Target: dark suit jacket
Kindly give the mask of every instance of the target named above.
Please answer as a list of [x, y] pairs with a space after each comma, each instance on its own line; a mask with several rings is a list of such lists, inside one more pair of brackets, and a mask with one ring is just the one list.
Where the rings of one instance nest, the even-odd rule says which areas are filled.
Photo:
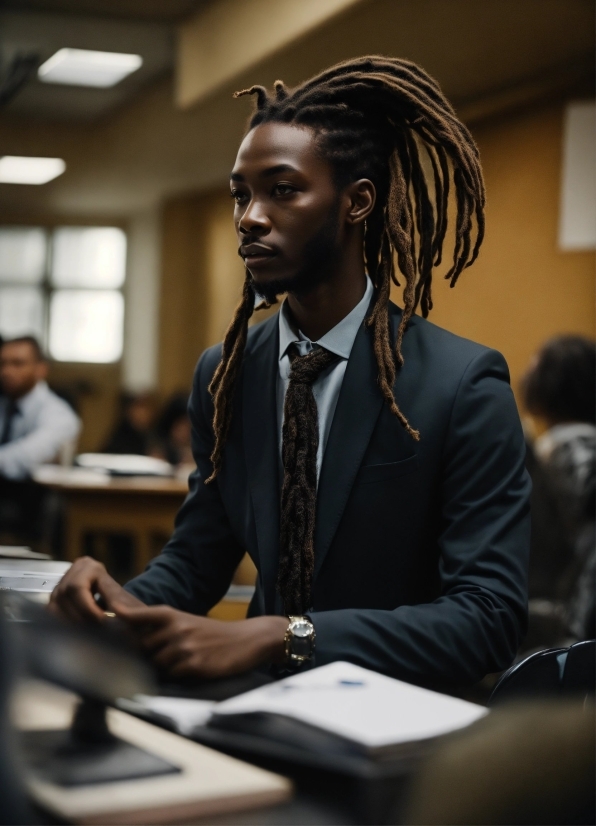
[[[315, 666], [342, 659], [415, 683], [445, 688], [473, 683], [487, 673], [509, 666], [526, 625], [530, 482], [524, 467], [525, 446], [505, 362], [500, 354], [449, 333], [416, 316], [404, 337], [404, 364], [394, 384], [397, 402], [422, 437], [415, 443], [390, 412], [379, 390], [370, 330], [363, 325], [357, 335], [346, 371], [321, 468], [316, 519], [314, 592], [310, 614], [316, 629]], [[275, 585], [278, 565], [280, 480], [276, 401], [278, 365], [278, 316], [250, 329], [222, 469], [215, 484], [202, 483], [211, 471], [213, 405], [207, 387], [220, 358], [221, 346], [207, 350], [198, 363], [189, 407], [197, 469], [190, 478], [190, 492], [177, 517], [175, 533], [163, 552], [127, 588], [148, 604], [166, 603], [186, 611], [204, 614], [224, 595], [235, 569], [246, 550], [260, 572], [249, 615], [282, 613]], [[392, 304], [389, 312], [395, 335], [401, 311]]]

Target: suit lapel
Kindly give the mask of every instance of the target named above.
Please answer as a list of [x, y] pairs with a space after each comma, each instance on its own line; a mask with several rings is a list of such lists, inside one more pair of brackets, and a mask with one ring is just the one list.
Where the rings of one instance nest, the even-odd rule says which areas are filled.
[[280, 487], [277, 412], [278, 335], [277, 315], [270, 321], [270, 327], [254, 350], [245, 359], [243, 374], [243, 436], [249, 485], [255, 519], [261, 575], [262, 579], [266, 613], [275, 613], [276, 605], [276, 583], [279, 552]]
[[315, 579], [320, 570], [342, 516], [346, 503], [382, 406], [383, 398], [377, 384], [377, 368], [369, 330], [362, 324], [356, 337], [347, 366], [325, 451], [319, 480], [315, 529]]

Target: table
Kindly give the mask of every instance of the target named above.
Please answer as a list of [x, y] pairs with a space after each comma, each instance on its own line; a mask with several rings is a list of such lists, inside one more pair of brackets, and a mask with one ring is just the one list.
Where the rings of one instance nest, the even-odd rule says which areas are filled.
[[72, 561], [85, 553], [85, 534], [96, 533], [106, 541], [109, 534], [125, 534], [132, 540], [134, 576], [141, 573], [150, 559], [157, 555], [173, 531], [175, 517], [188, 492], [187, 479], [172, 477], [115, 477], [89, 470], [48, 465], [40, 468], [35, 472], [34, 479], [37, 483], [61, 494], [65, 509], [65, 552], [67, 560]]

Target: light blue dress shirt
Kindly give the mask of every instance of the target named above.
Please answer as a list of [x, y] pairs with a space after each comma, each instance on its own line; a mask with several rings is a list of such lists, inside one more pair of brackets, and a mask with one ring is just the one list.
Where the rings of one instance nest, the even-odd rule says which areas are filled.
[[319, 441], [317, 457], [317, 479], [320, 472], [323, 457], [348, 361], [357, 333], [366, 316], [373, 291], [372, 283], [367, 274], [367, 282], [365, 292], [361, 300], [346, 317], [317, 341], [313, 342], [300, 331], [292, 329], [285, 300], [279, 313], [279, 370], [277, 384], [277, 405], [279, 442], [281, 455], [282, 431], [285, 395], [288, 387], [291, 363], [288, 351], [291, 344], [296, 344], [300, 355], [305, 355], [317, 345], [337, 355], [340, 359], [322, 372], [313, 385], [313, 393], [317, 406], [319, 430]]
[[[0, 476], [13, 480], [22, 480], [28, 478], [36, 467], [45, 462], [55, 460], [63, 447], [75, 441], [80, 431], [80, 420], [68, 404], [50, 390], [46, 382], [40, 380], [30, 392], [17, 401], [17, 412], [12, 420], [9, 435], [9, 442], [0, 446]], [[3, 432], [9, 402], [6, 397], [0, 397], [0, 433]]]

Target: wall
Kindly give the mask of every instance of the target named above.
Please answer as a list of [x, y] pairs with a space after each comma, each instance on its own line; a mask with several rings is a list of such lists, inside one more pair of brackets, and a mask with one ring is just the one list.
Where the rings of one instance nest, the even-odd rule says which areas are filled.
[[595, 336], [595, 292], [594, 273], [595, 257], [593, 252], [560, 252], [557, 247], [561, 174], [563, 107], [559, 105], [540, 109], [498, 122], [489, 122], [472, 129], [480, 149], [487, 187], [486, 238], [477, 263], [463, 273], [455, 289], [450, 289], [444, 280], [436, 279], [435, 306], [431, 316], [432, 321], [458, 334], [496, 348], [504, 354], [509, 364], [515, 390], [531, 356], [546, 338], [561, 332], [574, 332]]

